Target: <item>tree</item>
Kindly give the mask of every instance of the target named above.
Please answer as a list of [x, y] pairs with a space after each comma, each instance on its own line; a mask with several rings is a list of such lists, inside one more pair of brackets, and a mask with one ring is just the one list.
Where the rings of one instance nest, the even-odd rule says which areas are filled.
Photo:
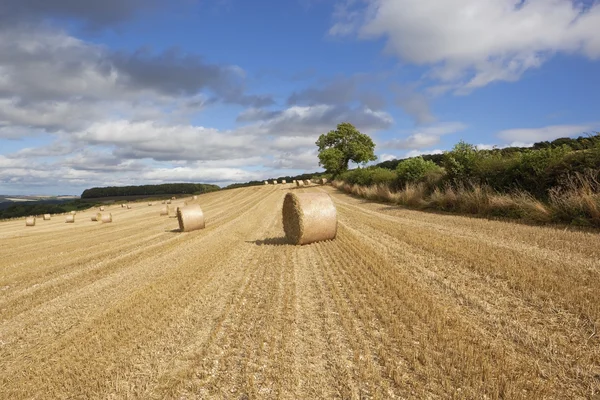
[[377, 158], [374, 153], [375, 144], [369, 136], [360, 132], [350, 123], [345, 122], [337, 125], [337, 129], [330, 131], [326, 134], [321, 134], [316, 143], [319, 149], [319, 165], [323, 166], [328, 172], [336, 175], [347, 170], [349, 161], [352, 161], [358, 164], [365, 164], [370, 161], [375, 161]]

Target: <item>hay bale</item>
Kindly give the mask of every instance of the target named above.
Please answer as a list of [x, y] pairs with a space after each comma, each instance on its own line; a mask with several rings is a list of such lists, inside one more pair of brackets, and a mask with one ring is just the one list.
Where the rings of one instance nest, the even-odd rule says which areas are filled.
[[174, 196], [170, 199], [172, 200], [176, 200], [176, 197]]
[[166, 202], [164, 199], [161, 204], [165, 204]]
[[51, 219], [51, 215], [49, 214], [44, 214], [43, 216], [43, 220], [49, 220]]
[[74, 223], [75, 221], [75, 215], [68, 215], [65, 222], [68, 223]]
[[194, 195], [193, 198], [193, 200], [197, 200], [198, 196], [196, 195]]
[[166, 203], [167, 204], [171, 204], [171, 200], [167, 200]]
[[36, 221], [36, 217], [30, 217], [26, 218], [26, 226], [35, 226]]
[[70, 214], [72, 215], [76, 215], [76, 211], [71, 211]]
[[149, 201], [148, 206], [152, 206], [154, 204], [150, 202]]
[[300, 187], [304, 186], [304, 182], [301, 180], [297, 180], [296, 183], [297, 187]]
[[125, 206], [128, 208], [126, 209], [130, 209], [133, 208], [129, 205]]
[[304, 185], [308, 186], [308, 184], [309, 186], [311, 182], [309, 181], [311, 180], [304, 180]]
[[328, 180], [325, 178], [321, 178], [320, 182], [322, 185], [326, 184]]
[[272, 181], [273, 185], [277, 185], [278, 181], [277, 183], [277, 180], [274, 180]]
[[166, 206], [162, 208], [160, 212], [160, 216], [166, 216], [164, 215], [168, 216], [169, 214], [169, 210], [167, 206]]
[[331, 240], [335, 238], [337, 231], [337, 214], [335, 206], [330, 196], [326, 193], [294, 193], [290, 192], [285, 195], [282, 211], [283, 223], [285, 235], [290, 243], [302, 245], [325, 240]]
[[109, 214], [102, 215], [101, 220], [102, 223], [112, 223], [112, 215], [111, 213], [107, 213]]
[[177, 208], [177, 216], [179, 224], [180, 230], [183, 232], [187, 232], [205, 228], [205, 221], [203, 212], [199, 204], [193, 204], [186, 206]]
[[104, 208], [106, 207], [102, 206], [100, 208], [99, 206], [99, 211], [103, 211], [106, 209]]
[[282, 184], [286, 184], [287, 183], [286, 180], [282, 180]]
[[97, 214], [91, 217], [91, 221], [95, 221], [93, 222], [100, 221], [102, 219], [102, 215], [101, 213], [97, 213]]
[[267, 185], [268, 185], [268, 181], [264, 181], [264, 184]]
[[122, 208], [125, 208], [126, 206], [123, 202], [121, 205]]

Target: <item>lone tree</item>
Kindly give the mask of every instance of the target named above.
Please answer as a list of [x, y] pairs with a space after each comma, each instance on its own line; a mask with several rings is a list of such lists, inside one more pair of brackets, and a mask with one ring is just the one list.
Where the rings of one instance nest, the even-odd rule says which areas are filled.
[[345, 122], [337, 125], [337, 129], [330, 131], [326, 134], [321, 134], [316, 143], [319, 149], [319, 165], [323, 166], [327, 171], [336, 175], [347, 170], [349, 161], [352, 161], [358, 164], [365, 164], [370, 161], [375, 161], [377, 158], [374, 153], [375, 144], [369, 136], [360, 132], [350, 123]]

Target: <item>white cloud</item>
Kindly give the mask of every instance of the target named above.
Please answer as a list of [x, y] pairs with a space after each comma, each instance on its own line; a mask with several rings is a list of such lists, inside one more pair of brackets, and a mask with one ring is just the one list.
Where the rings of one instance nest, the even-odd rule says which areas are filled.
[[412, 150], [410, 151], [405, 154], [405, 158], [417, 157], [422, 155], [433, 154], [443, 154], [443, 151], [440, 149], [437, 149], [433, 150], [423, 150], [425, 151], [417, 150]]
[[378, 156], [378, 162], [381, 162], [393, 160], [397, 158], [395, 155], [391, 154], [382, 154]]
[[467, 128], [465, 124], [458, 122], [448, 122], [446, 123], [440, 123], [420, 128], [412, 132], [412, 134], [405, 138], [391, 140], [383, 144], [384, 148], [405, 149], [422, 149], [436, 144], [440, 141], [440, 137], [443, 135], [459, 132]]
[[[597, 29], [600, 24], [600, 3], [563, 0], [447, 0], [367, 0], [369, 5], [366, 9], [352, 8], [352, 3], [345, 2], [342, 11], [335, 14], [336, 22], [330, 34], [343, 35], [357, 32], [360, 38], [387, 38], [385, 50], [406, 62], [433, 67], [427, 75], [448, 89], [453, 88], [463, 93], [496, 81], [516, 81], [526, 70], [538, 67], [559, 51], [568, 54], [577, 53], [593, 59], [600, 58], [600, 36]], [[360, 23], [357, 15], [360, 11]]]
[[497, 135], [500, 138], [506, 141], [518, 142], [522, 144], [525, 143], [545, 141], [550, 141], [562, 137], [568, 137], [576, 135], [580, 135], [586, 132], [590, 132], [594, 129], [594, 125], [591, 124], [587, 125], [556, 125], [537, 128], [532, 128], [512, 129], [500, 131]]

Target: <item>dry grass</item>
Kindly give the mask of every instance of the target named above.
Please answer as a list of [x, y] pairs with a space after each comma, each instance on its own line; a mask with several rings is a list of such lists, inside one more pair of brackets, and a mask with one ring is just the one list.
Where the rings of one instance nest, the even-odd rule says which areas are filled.
[[319, 399], [323, 398], [390, 399], [595, 399], [600, 391], [600, 234], [420, 212], [352, 197], [326, 186], [300, 189], [293, 192], [328, 193], [336, 206], [338, 222], [337, 239], [304, 246], [285, 245], [281, 213], [285, 193], [274, 186], [259, 186], [199, 195], [208, 226], [198, 235], [174, 235], [175, 219], [160, 218], [148, 207], [112, 211], [119, 224], [99, 226], [87, 220], [68, 227], [58, 219], [24, 230], [22, 219], [0, 222], [0, 399], [64, 398], [159, 399]]

